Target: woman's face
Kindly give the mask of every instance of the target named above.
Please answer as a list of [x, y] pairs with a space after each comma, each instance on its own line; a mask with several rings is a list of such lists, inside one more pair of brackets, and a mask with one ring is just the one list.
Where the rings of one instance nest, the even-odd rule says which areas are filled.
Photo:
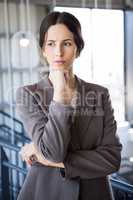
[[63, 69], [67, 70], [72, 66], [77, 54], [77, 46], [76, 46], [72, 32], [70, 32], [68, 28], [63, 24], [61, 24], [51, 25], [47, 32], [44, 39], [43, 52], [43, 54], [46, 58], [51, 68], [59, 69]]

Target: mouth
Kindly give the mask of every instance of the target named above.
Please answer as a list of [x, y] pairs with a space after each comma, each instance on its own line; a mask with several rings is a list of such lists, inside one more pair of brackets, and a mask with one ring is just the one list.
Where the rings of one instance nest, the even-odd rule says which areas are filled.
[[56, 64], [64, 64], [66, 62], [62, 60], [58, 60], [53, 62]]

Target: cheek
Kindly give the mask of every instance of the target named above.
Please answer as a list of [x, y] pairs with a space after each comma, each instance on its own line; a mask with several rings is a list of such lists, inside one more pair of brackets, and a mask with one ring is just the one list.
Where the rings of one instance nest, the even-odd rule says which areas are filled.
[[72, 51], [70, 55], [70, 60], [74, 60], [76, 57], [76, 51]]
[[75, 47], [72, 52], [72, 58], [75, 59], [77, 55], [77, 47]]
[[53, 56], [53, 52], [49, 49], [46, 49], [44, 53], [43, 51], [43, 55], [47, 60], [51, 60]]

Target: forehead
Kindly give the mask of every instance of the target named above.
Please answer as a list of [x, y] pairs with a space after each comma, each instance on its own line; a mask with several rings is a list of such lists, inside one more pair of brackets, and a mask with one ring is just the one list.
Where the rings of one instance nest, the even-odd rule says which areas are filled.
[[73, 41], [73, 33], [63, 24], [58, 24], [50, 26], [47, 32], [45, 40], [57, 40], [72, 39]]

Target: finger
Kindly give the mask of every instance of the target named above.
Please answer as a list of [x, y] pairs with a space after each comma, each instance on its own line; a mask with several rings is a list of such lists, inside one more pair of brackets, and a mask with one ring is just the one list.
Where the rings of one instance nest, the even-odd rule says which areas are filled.
[[29, 158], [32, 162], [37, 161], [38, 161], [38, 159], [36, 155], [34, 154], [29, 157]]
[[66, 82], [64, 74], [64, 70], [56, 70], [55, 72], [54, 70], [51, 74], [52, 79], [53, 83], [53, 84], [58, 85], [59, 85], [60, 82], [62, 86], [63, 85], [66, 83]]
[[26, 154], [30, 156], [31, 155], [35, 153], [35, 149], [33, 143], [29, 143], [31, 144], [27, 144], [22, 147], [20, 151], [20, 155], [25, 155]]
[[32, 162], [29, 158], [30, 157], [25, 157], [24, 161], [29, 164], [29, 163], [33, 163]]
[[62, 72], [63, 73], [68, 71], [68, 70], [61, 68], [56, 67], [54, 68], [50, 68], [50, 70], [49, 70], [51, 74], [58, 72]]
[[29, 161], [28, 159], [27, 164], [31, 166], [33, 163], [30, 159]]

